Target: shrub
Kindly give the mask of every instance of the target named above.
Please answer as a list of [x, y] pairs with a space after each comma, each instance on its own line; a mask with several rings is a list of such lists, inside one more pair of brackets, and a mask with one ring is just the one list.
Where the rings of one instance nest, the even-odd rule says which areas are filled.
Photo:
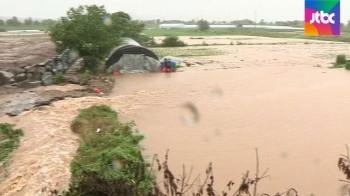
[[183, 42], [184, 41], [178, 40], [180, 39], [176, 36], [167, 36], [163, 41], [161, 45], [163, 47], [183, 47], [187, 45]]
[[64, 81], [64, 76], [61, 74], [56, 75], [53, 79], [54, 81], [54, 84], [59, 85], [57, 84], [62, 84]]
[[6, 29], [0, 28], [0, 32], [7, 32]]
[[345, 66], [346, 69], [349, 70], [350, 70], [350, 61], [348, 61]]
[[69, 190], [63, 194], [66, 196], [111, 195], [122, 196], [126, 195], [131, 196], [148, 195], [151, 193], [152, 183], [156, 177], [148, 171], [150, 164], [144, 161], [141, 153], [142, 149], [140, 142], [145, 138], [133, 130], [134, 122], [126, 123], [122, 123], [118, 121], [118, 115], [114, 110], [107, 106], [101, 106], [93, 106], [83, 110], [73, 122], [71, 126], [73, 132], [78, 133], [82, 139], [82, 143], [78, 150], [78, 155], [71, 164], [72, 176], [72, 182]]
[[14, 150], [18, 148], [20, 141], [20, 136], [23, 136], [23, 131], [20, 129], [14, 129], [13, 125], [5, 123], [4, 124], [0, 124], [0, 150], [1, 148], [0, 155], [0, 162], [2, 162], [6, 160], [12, 152]]
[[337, 55], [336, 60], [336, 64], [341, 65], [342, 64], [343, 65], [347, 63], [346, 56], [342, 54], [343, 55]]

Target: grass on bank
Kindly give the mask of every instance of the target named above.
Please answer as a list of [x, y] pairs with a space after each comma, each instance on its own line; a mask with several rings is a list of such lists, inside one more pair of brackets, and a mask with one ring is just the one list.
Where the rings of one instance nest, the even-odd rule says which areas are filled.
[[305, 39], [318, 40], [327, 41], [346, 42], [350, 42], [350, 33], [344, 33], [340, 36], [306, 36], [301, 32], [286, 32], [273, 30], [257, 29], [256, 30], [252, 29], [211, 29], [207, 31], [203, 32], [193, 29], [147, 29], [142, 33], [152, 36], [231, 36], [239, 35], [254, 36], [268, 37], [277, 38], [288, 38]]
[[3, 29], [7, 31], [22, 30], [42, 30], [44, 31], [48, 29], [48, 26], [44, 25], [32, 25], [28, 26], [26, 25], [12, 26], [4, 25], [0, 25], [0, 29]]
[[126, 195], [130, 196], [143, 195], [147, 195], [151, 192], [151, 187], [154, 177], [147, 169], [151, 166], [144, 161], [141, 153], [142, 149], [140, 143], [145, 137], [133, 130], [134, 123], [121, 123], [118, 119], [118, 114], [108, 106], [92, 106], [92, 107], [82, 110], [75, 120], [71, 124], [72, 131], [80, 135], [81, 141], [77, 156], [71, 164], [72, 176], [72, 183], [69, 191], [63, 194], [66, 196], [111, 195]]
[[13, 125], [6, 123], [2, 123], [4, 124], [0, 124], [0, 184], [2, 180], [2, 179], [6, 177], [7, 175], [6, 167], [8, 166], [10, 162], [9, 162], [11, 155], [12, 154], [14, 150], [18, 148], [20, 143], [20, 137], [24, 135], [22, 130], [20, 129], [15, 129]]

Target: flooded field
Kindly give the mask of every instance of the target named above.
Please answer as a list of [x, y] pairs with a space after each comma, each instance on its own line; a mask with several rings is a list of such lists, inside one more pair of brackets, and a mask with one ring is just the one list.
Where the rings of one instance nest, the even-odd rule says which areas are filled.
[[[234, 180], [237, 184], [241, 179], [241, 174], [247, 170], [255, 172], [255, 148], [259, 149], [261, 170], [269, 169], [270, 177], [261, 182], [260, 193], [264, 192], [272, 195], [292, 187], [297, 189], [301, 195], [339, 195], [342, 184], [337, 180], [342, 176], [337, 167], [338, 154], [345, 152], [345, 146], [350, 140], [349, 130], [350, 98], [350, 72], [340, 69], [329, 69], [337, 54], [344, 53], [349, 55], [348, 46], [341, 44], [306, 44], [302, 41], [292, 40], [293, 44], [280, 45], [244, 46], [215, 46], [229, 53], [223, 56], [195, 58], [196, 61], [211, 62], [202, 66], [186, 68], [183, 72], [167, 74], [133, 75], [124, 76], [118, 79], [114, 96], [125, 95], [141, 90], [158, 91], [158, 96], [141, 98], [140, 101], [148, 106], [138, 110], [136, 114], [123, 116], [128, 120], [134, 119], [142, 133], [147, 137], [145, 144], [148, 154], [159, 154], [159, 158], [163, 160], [166, 149], [170, 149], [170, 167], [178, 174], [182, 174], [182, 164], [186, 164], [187, 168], [194, 167], [195, 172], [205, 174], [205, 169], [209, 161], [213, 163], [217, 190], [224, 190], [228, 180]], [[191, 103], [198, 111], [198, 116], [186, 104]], [[265, 38], [258, 38], [256, 44]], [[266, 38], [264, 42], [274, 41]], [[291, 40], [284, 40], [287, 44]], [[251, 38], [249, 42], [255, 42]]]
[[[22, 126], [26, 134], [20, 147], [15, 154], [8, 178], [0, 186], [0, 195], [37, 195], [43, 188], [63, 190], [69, 181], [69, 164], [75, 154], [78, 144], [78, 138], [69, 130], [69, 123], [78, 114], [78, 110], [95, 104], [108, 104], [118, 111], [122, 120], [134, 120], [146, 138], [144, 145], [149, 156], [157, 153], [162, 161], [166, 150], [170, 149], [169, 165], [175, 174], [182, 174], [182, 164], [186, 164], [186, 168], [194, 167], [194, 175], [200, 173], [205, 174], [205, 169], [209, 161], [213, 163], [215, 179], [215, 187], [217, 191], [225, 190], [228, 181], [233, 180], [237, 187], [240, 182], [242, 173], [249, 169], [253, 175], [255, 171], [255, 148], [259, 148], [261, 172], [267, 168], [271, 177], [263, 180], [260, 185], [259, 192], [273, 195], [293, 187], [303, 196], [340, 195], [340, 189], [343, 184], [337, 181], [344, 176], [339, 172], [337, 165], [339, 154], [345, 153], [345, 144], [350, 144], [350, 121], [350, 72], [340, 69], [329, 69], [337, 54], [350, 54], [348, 45], [316, 42], [305, 44], [305, 40], [259, 38], [249, 39], [249, 43], [270, 43], [259, 45], [208, 46], [224, 51], [224, 55], [188, 58], [193, 61], [199, 62], [199, 66], [182, 68], [180, 72], [168, 74], [163, 73], [126, 75], [116, 78], [116, 86], [109, 98], [93, 98], [89, 97], [63, 100], [41, 110], [30, 111], [12, 120]], [[245, 37], [237, 37], [242, 43]], [[9, 121], [7, 117], [0, 122]]]

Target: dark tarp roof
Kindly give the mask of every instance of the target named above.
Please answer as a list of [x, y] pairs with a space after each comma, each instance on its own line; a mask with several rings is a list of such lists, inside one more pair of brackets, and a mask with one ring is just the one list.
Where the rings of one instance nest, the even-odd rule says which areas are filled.
[[125, 38], [123, 44], [117, 47], [112, 51], [107, 60], [105, 64], [108, 67], [119, 61], [121, 57], [125, 54], [142, 54], [149, 57], [159, 60], [157, 55], [155, 53], [148, 49], [141, 46], [135, 41], [129, 38]]

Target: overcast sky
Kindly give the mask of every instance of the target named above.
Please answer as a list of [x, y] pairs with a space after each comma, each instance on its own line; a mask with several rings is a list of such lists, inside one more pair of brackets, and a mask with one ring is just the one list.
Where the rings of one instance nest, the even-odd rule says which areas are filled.
[[[75, 7], [79, 5], [92, 5], [90, 4], [104, 5], [109, 12], [123, 11], [128, 13], [135, 19], [164, 19], [162, 20], [176, 19], [187, 20], [203, 18], [210, 21], [217, 20], [215, 21], [223, 20], [230, 21], [238, 19], [249, 19], [254, 20], [254, 11], [257, 10], [257, 20], [273, 21], [280, 20], [303, 20], [304, 16], [304, 0], [0, 0], [0, 16], [17, 16], [21, 18], [25, 17], [40, 18], [50, 18], [55, 19], [61, 16], [65, 15], [66, 11], [71, 7]], [[341, 0], [341, 21], [345, 23], [350, 19], [350, 0]]]

